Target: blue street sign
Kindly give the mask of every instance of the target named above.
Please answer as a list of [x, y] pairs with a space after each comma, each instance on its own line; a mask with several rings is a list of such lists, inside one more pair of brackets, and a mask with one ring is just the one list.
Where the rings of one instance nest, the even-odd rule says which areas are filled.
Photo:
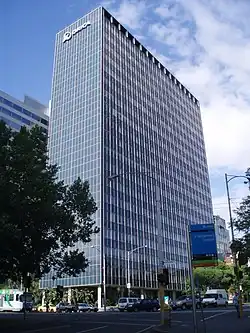
[[218, 259], [216, 239], [215, 230], [214, 224], [196, 224], [190, 226], [191, 238], [192, 261], [194, 267], [215, 266], [218, 264]]

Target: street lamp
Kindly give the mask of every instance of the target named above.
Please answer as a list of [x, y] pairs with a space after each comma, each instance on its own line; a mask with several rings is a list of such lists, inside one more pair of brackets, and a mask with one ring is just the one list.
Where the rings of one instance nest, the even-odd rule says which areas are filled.
[[[118, 178], [122, 176], [131, 175], [136, 175], [140, 176], [144, 175], [149, 178], [153, 180], [155, 183], [155, 188], [156, 211], [156, 215], [155, 219], [157, 227], [158, 235], [157, 243], [158, 247], [158, 253], [159, 267], [158, 268], [159, 272], [164, 269], [164, 261], [163, 240], [163, 233], [161, 217], [160, 193], [160, 188], [158, 184], [156, 174], [155, 172], [133, 171], [132, 172], [128, 172], [117, 174], [112, 175], [107, 178], [111, 181]], [[164, 288], [162, 284], [160, 284], [159, 289], [159, 296], [161, 307], [161, 321], [163, 324], [164, 320]], [[130, 287], [130, 284], [128, 282], [128, 286]], [[129, 288], [128, 287], [129, 291], [130, 293], [130, 288]]]
[[229, 191], [229, 182], [236, 178], [243, 178], [248, 180], [243, 182], [245, 183], [243, 184], [249, 184], [250, 187], [250, 167], [247, 171], [245, 176], [241, 175], [227, 175], [229, 174], [225, 173], [225, 179], [227, 195], [228, 204], [229, 212], [230, 226], [231, 230], [232, 242], [235, 240], [233, 224], [232, 212], [231, 207], [231, 201]]
[[[106, 313], [106, 256], [104, 250], [103, 253], [103, 259], [102, 276], [103, 292], [103, 302], [104, 310]], [[95, 248], [101, 255], [101, 252], [99, 248], [93, 245], [92, 244], [91, 248]]]
[[[231, 205], [231, 201], [229, 191], [229, 182], [236, 178], [243, 178], [247, 180], [248, 181], [244, 181], [244, 184], [249, 184], [249, 191], [250, 189], [250, 168], [248, 168], [245, 174], [245, 176], [241, 175], [227, 175], [229, 174], [225, 173], [225, 179], [227, 195], [228, 204], [229, 212], [230, 226], [231, 230], [232, 244], [234, 244], [235, 239], [233, 222]], [[240, 311], [242, 315], [242, 300], [240, 284], [238, 273], [238, 265], [237, 256], [235, 251], [232, 251], [233, 258], [234, 262], [236, 276], [238, 284], [239, 297], [239, 301]]]
[[143, 245], [145, 246], [140, 246], [133, 249], [127, 252], [127, 257], [128, 263], [127, 261], [128, 267], [128, 277], [127, 281], [128, 295], [130, 298], [131, 289], [130, 274], [130, 255], [134, 253], [134, 252], [143, 248], [147, 248], [147, 245]]

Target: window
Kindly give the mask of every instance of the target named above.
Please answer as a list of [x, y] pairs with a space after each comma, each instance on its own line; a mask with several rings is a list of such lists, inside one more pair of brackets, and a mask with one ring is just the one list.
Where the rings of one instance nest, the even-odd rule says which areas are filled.
[[14, 301], [14, 294], [8, 294], [6, 295], [5, 296], [5, 301]]
[[48, 121], [45, 119], [41, 118], [41, 123], [45, 125], [48, 125]]

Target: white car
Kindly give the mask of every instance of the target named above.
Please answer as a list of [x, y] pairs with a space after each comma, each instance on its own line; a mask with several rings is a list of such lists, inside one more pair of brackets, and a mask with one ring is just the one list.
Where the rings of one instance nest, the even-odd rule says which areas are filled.
[[225, 308], [228, 304], [228, 295], [225, 289], [212, 289], [211, 290], [207, 290], [206, 294], [205, 294], [203, 299], [202, 302], [203, 307], [210, 306], [215, 306], [213, 307], [221, 306], [225, 306]]
[[123, 311], [127, 310], [128, 306], [132, 305], [142, 300], [138, 298], [128, 297], [123, 297], [118, 300], [118, 308], [120, 312], [125, 312]]
[[78, 308], [78, 312], [98, 312], [98, 308], [94, 306], [92, 306], [86, 303], [78, 303], [77, 310]]

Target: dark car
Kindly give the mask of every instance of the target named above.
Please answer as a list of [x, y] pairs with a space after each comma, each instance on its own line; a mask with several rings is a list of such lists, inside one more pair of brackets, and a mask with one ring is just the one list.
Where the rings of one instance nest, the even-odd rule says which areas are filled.
[[129, 312], [147, 311], [151, 311], [155, 312], [159, 310], [160, 306], [158, 300], [144, 299], [136, 303], [128, 305], [127, 310]]
[[[186, 295], [185, 295], [178, 297], [176, 300], [171, 303], [171, 306], [173, 310], [181, 309], [183, 310], [187, 309], [191, 309], [192, 307], [192, 296]], [[201, 302], [200, 298], [196, 298], [196, 307], [198, 310], [201, 306]]]

